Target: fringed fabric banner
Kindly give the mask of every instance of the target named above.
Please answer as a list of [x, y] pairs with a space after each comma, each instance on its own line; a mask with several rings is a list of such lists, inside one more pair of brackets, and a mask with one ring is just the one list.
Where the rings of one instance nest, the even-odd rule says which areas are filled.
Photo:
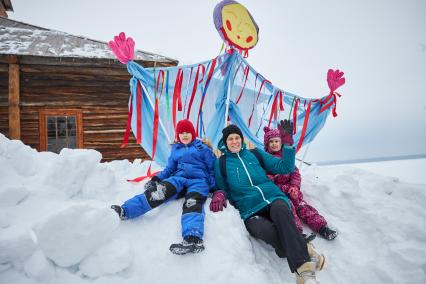
[[[341, 95], [334, 91], [321, 98], [305, 99], [278, 88], [253, 69], [241, 55], [231, 50], [211, 60], [188, 66], [166, 67], [155, 67], [155, 75], [152, 68], [143, 68], [132, 60], [127, 63], [128, 71], [139, 84], [131, 83], [131, 93], [136, 99], [134, 104], [132, 98], [128, 111], [134, 113], [136, 108], [137, 115], [128, 115], [132, 120], [130, 124], [139, 144], [144, 148], [159, 165], [165, 165], [170, 152], [169, 143], [173, 143], [175, 135], [175, 128], [178, 121], [185, 118], [191, 120], [196, 126], [196, 132], [199, 136], [210, 140], [215, 147], [221, 137], [221, 132], [226, 120], [225, 116], [227, 101], [229, 100], [228, 114], [231, 121], [239, 126], [247, 137], [257, 146], [262, 147], [263, 131], [256, 131], [266, 126], [276, 126], [280, 119], [291, 117], [294, 125], [294, 138], [298, 151], [306, 144], [313, 140], [323, 126], [330, 111], [335, 117], [337, 98]], [[169, 90], [173, 90], [170, 109], [169, 105]], [[142, 139], [143, 135], [153, 139]]]

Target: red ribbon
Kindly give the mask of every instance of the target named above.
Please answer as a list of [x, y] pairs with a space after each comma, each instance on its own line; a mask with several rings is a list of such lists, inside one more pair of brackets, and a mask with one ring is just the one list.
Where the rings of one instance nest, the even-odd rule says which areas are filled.
[[158, 134], [158, 130], [159, 114], [158, 107], [159, 103], [159, 99], [157, 98], [155, 98], [154, 116], [153, 135], [153, 146], [152, 155], [151, 157], [153, 161], [155, 156], [157, 143]]
[[241, 61], [238, 66], [234, 74], [233, 79], [234, 81], [237, 75], [239, 70], [243, 64], [243, 61]]
[[320, 109], [319, 113], [321, 113], [329, 108], [333, 106], [332, 111], [333, 117], [336, 117], [337, 115], [336, 109], [337, 105], [337, 97], [335, 96], [341, 97], [341, 95], [340, 94], [336, 92], [332, 92], [323, 100], [320, 101], [320, 102], [322, 106]]
[[140, 81], [138, 81], [137, 90], [137, 143], [140, 144], [142, 143], [142, 94], [141, 85]]
[[[159, 100], [156, 96], [155, 101], [154, 112], [153, 133], [153, 145], [151, 158], [154, 160], [156, 152], [157, 143], [158, 137], [158, 133], [159, 113], [158, 107], [159, 103]], [[151, 177], [157, 174], [158, 172], [151, 173], [151, 170], [152, 162], [148, 168], [147, 175], [136, 178], [132, 180], [126, 180], [129, 182], [138, 182], [142, 181], [147, 178]]]
[[[264, 78], [262, 82], [259, 90], [258, 93], [256, 100], [253, 105], [251, 114], [249, 118], [248, 125], [248, 127], [250, 127], [252, 118], [254, 113], [255, 106], [257, 103], [262, 89], [265, 82], [267, 82], [271, 84], [271, 82], [269, 80], [265, 79]], [[256, 77], [257, 79], [257, 76]]]
[[151, 173], [151, 167], [152, 163], [151, 163], [148, 169], [147, 174], [147, 175], [136, 178], [131, 180], [126, 180], [129, 182], [138, 182], [142, 181], [147, 178], [149, 178], [156, 175], [159, 171], [157, 171], [153, 173]]
[[[190, 114], [193, 101], [197, 90], [198, 84], [202, 82], [205, 74], [205, 67], [203, 64], [199, 64], [201, 65], [198, 65], [196, 75], [194, 82], [194, 84], [188, 108], [187, 119], [189, 119]], [[200, 80], [198, 80], [198, 79], [200, 71], [201, 70], [202, 70], [202, 76]], [[201, 69], [199, 68], [201, 67]]]
[[299, 104], [299, 100], [301, 99], [297, 98], [295, 104], [293, 111], [293, 134], [296, 134], [297, 127], [296, 122], [297, 124], [297, 113]]
[[214, 58], [212, 61], [209, 72], [207, 78], [204, 88], [204, 93], [201, 99], [201, 100], [198, 113], [196, 129], [196, 133], [198, 134], [199, 127], [199, 123], [200, 117], [202, 111], [203, 105], [205, 98], [206, 94], [206, 90], [208, 87], [214, 71], [216, 65], [217, 59], [218, 58]]
[[283, 96], [283, 94], [280, 90], [280, 100], [279, 98], [280, 102], [280, 111], [284, 111]]
[[302, 146], [305, 136], [307, 129], [307, 127], [310, 115], [311, 106], [312, 102], [311, 101], [308, 103], [308, 107], [305, 114], [305, 117], [301, 134], [296, 150], [297, 153]]
[[244, 83], [242, 87], [241, 91], [236, 101], [236, 104], [238, 104], [242, 96], [248, 77], [249, 70], [249, 66], [247, 65], [244, 70]]
[[272, 121], [272, 119], [277, 120], [278, 116], [278, 100], [279, 102], [279, 106], [281, 111], [285, 110], [284, 109], [284, 106], [282, 102], [282, 93], [279, 89], [274, 97], [273, 103], [271, 109], [270, 117], [269, 119], [268, 126], [269, 128]]
[[179, 68], [176, 78], [174, 89], [172, 107], [172, 119], [174, 128], [176, 128], [176, 106], [177, 104], [178, 111], [182, 111], [182, 105], [181, 92], [183, 77], [183, 70]]

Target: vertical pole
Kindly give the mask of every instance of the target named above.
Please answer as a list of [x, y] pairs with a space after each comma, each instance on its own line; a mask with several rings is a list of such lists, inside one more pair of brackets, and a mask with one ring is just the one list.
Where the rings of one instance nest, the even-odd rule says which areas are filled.
[[301, 170], [302, 166], [304, 163], [304, 161], [306, 157], [306, 155], [311, 144], [311, 143], [310, 141], [308, 145], [307, 145], [305, 150], [301, 161], [300, 162], [299, 166], [299, 170]]
[[225, 107], [226, 108], [225, 110], [224, 125], [224, 129], [227, 125], [227, 120], [229, 111], [230, 97], [230, 84], [228, 80], [227, 97]]
[[224, 123], [224, 127], [226, 127], [229, 113], [229, 109], [231, 92], [231, 84], [230, 80], [231, 80], [234, 68], [235, 53], [236, 55], [235, 51], [234, 51], [231, 56], [231, 58], [229, 58], [227, 64], [229, 64], [227, 73], [227, 77], [228, 77], [226, 81], [227, 85], [227, 94], [225, 106], [225, 112]]
[[11, 63], [9, 66], [9, 139], [21, 139], [20, 115], [20, 111], [19, 107], [20, 101], [20, 88], [19, 73], [20, 73], [18, 64]]

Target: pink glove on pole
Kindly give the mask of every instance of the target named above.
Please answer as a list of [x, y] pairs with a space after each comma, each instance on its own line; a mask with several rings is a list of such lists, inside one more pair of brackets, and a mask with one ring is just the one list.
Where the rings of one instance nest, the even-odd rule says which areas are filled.
[[122, 64], [127, 64], [128, 61], [130, 61], [134, 60], [134, 48], [135, 44], [132, 38], [130, 37], [126, 38], [125, 32], [121, 32], [119, 35], [115, 36], [113, 41], [109, 41], [108, 45], [109, 47], [117, 58]]
[[332, 93], [345, 83], [345, 78], [343, 77], [344, 73], [338, 69], [336, 70], [329, 69], [327, 73], [327, 82], [330, 89], [330, 93]]
[[212, 212], [216, 212], [221, 211], [224, 209], [222, 208], [227, 206], [227, 203], [224, 191], [220, 190], [219, 191], [215, 191], [213, 195], [212, 200], [210, 204], [210, 209]]

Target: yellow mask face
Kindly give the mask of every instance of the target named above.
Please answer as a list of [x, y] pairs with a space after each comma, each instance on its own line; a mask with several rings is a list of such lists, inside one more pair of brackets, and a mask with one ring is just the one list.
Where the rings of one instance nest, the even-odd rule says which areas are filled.
[[239, 4], [231, 4], [223, 7], [221, 14], [222, 16], [223, 32], [224, 30], [225, 36], [229, 42], [242, 49], [249, 49], [256, 45], [258, 38], [258, 33], [256, 28], [246, 8]]

